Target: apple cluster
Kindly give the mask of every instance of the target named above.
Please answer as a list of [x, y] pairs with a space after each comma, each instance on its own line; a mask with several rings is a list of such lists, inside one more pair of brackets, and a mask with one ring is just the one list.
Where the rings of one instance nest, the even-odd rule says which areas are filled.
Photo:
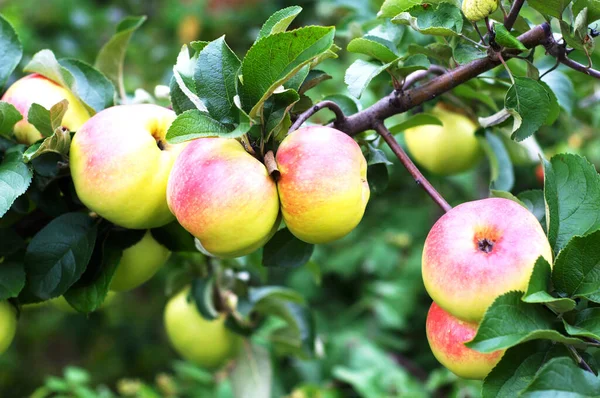
[[500, 351], [484, 354], [463, 345], [474, 338], [485, 312], [498, 296], [514, 290], [526, 291], [536, 261], [541, 255], [552, 265], [552, 250], [543, 229], [534, 215], [521, 205], [511, 200], [499, 198], [489, 198], [459, 205], [442, 216], [430, 230], [425, 243], [422, 259], [422, 274], [426, 290], [434, 301], [428, 313], [426, 324], [428, 342], [435, 356], [444, 366], [459, 376], [472, 379], [483, 379], [501, 359], [504, 352]]

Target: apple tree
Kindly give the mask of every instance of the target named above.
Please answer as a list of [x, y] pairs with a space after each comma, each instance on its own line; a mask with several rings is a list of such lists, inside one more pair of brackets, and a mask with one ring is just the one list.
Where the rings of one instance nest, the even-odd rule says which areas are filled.
[[[385, 262], [398, 251], [409, 252], [411, 284], [401, 285], [409, 272], [364, 288], [382, 301], [373, 313], [396, 313], [422, 293], [421, 280], [431, 299], [412, 322], [439, 362], [461, 378], [483, 380], [471, 383], [453, 378], [453, 387], [486, 397], [543, 396], [600, 397], [600, 178], [596, 170], [599, 117], [595, 43], [600, 7], [597, 1], [483, 0], [386, 0], [377, 5], [377, 15], [357, 14], [351, 23], [329, 26], [296, 24], [302, 8], [294, 5], [277, 11], [263, 23], [245, 54], [233, 51], [226, 34], [210, 41], [193, 41], [181, 47], [167, 85], [145, 99], [134, 99], [124, 85], [123, 64], [130, 37], [144, 24], [146, 17], [127, 17], [120, 22], [113, 37], [100, 49], [93, 65], [77, 59], [59, 57], [48, 48], [29, 55], [24, 69], [15, 72], [24, 54], [18, 33], [4, 17], [0, 18], [0, 83], [6, 86], [0, 106], [0, 351], [5, 351], [19, 332], [18, 318], [28, 307], [50, 303], [86, 314], [100, 310], [116, 292], [129, 291], [147, 282], [166, 264], [178, 264], [168, 270], [164, 316], [165, 340], [181, 357], [201, 368], [198, 386], [182, 387], [169, 396], [301, 397], [316, 396], [443, 396], [448, 380], [424, 374], [417, 358], [402, 354], [394, 332], [377, 336], [387, 344], [387, 353], [364, 341], [358, 347], [342, 333], [327, 341], [332, 329], [351, 325], [356, 306], [338, 298], [345, 285], [335, 280], [326, 299], [308, 294], [323, 277], [321, 263], [334, 264], [338, 277], [360, 285], [361, 268], [397, 270]], [[38, 389], [38, 396], [73, 392], [73, 372]], [[419, 245], [407, 234], [384, 234], [391, 224], [426, 230]], [[438, 206], [434, 218], [410, 219], [425, 196]], [[134, 385], [132, 396], [167, 396], [164, 386]], [[326, 69], [337, 64], [346, 70], [332, 93], [319, 90], [333, 79]], [[396, 207], [401, 217], [387, 220], [378, 206]], [[284, 276], [301, 270], [302, 283], [289, 284]], [[298, 361], [293, 376], [284, 374], [288, 361]], [[377, 254], [386, 238], [395, 249]], [[472, 177], [468, 184], [459, 183], [466, 173]]]

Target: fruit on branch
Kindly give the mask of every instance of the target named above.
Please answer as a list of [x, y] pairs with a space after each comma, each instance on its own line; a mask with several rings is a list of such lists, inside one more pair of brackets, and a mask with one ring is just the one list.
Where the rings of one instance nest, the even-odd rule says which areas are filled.
[[434, 125], [424, 125], [405, 130], [405, 141], [411, 155], [417, 163], [432, 173], [445, 176], [461, 173], [473, 168], [480, 159], [483, 152], [475, 133], [478, 128], [467, 116], [447, 110], [443, 105], [438, 105], [430, 112], [442, 122], [444, 126]]
[[487, 17], [497, 10], [500, 0], [463, 0], [462, 7], [462, 11], [465, 16], [469, 21], [473, 22], [477, 22]]
[[110, 290], [119, 292], [131, 290], [148, 281], [167, 261], [171, 253], [168, 249], [156, 241], [152, 236], [151, 232], [147, 231], [141, 240], [132, 246], [124, 250], [120, 261], [111, 281]]
[[42, 138], [41, 133], [31, 124], [27, 120], [28, 113], [32, 104], [36, 103], [48, 109], [66, 98], [69, 103], [67, 110], [62, 121], [62, 126], [72, 131], [76, 131], [91, 117], [85, 107], [77, 97], [72, 93], [58, 84], [38, 74], [30, 74], [20, 79], [10, 86], [3, 96], [1, 100], [12, 104], [20, 112], [23, 117], [21, 121], [17, 122], [14, 128], [15, 136], [18, 142], [29, 145]]
[[330, 242], [345, 236], [357, 226], [363, 216], [370, 194], [367, 178], [367, 164], [359, 146], [353, 139], [341, 131], [323, 126], [312, 126], [298, 129], [287, 136], [281, 144], [276, 154], [276, 160], [280, 174], [278, 188], [283, 218], [289, 230], [298, 238], [309, 243], [318, 244]]
[[498, 296], [513, 290], [526, 290], [536, 260], [542, 255], [552, 265], [552, 250], [540, 224], [533, 214], [517, 203], [507, 199], [491, 198], [461, 204], [448, 212], [437, 221], [428, 234], [422, 255], [422, 274], [426, 289], [435, 302], [446, 311], [463, 320], [477, 322], [482, 318], [486, 310]]
[[434, 301], [429, 310], [426, 321], [426, 332], [428, 341], [433, 354], [441, 364], [460, 377], [468, 379], [484, 379], [502, 358], [504, 351], [500, 350], [490, 353], [482, 353], [469, 348], [463, 344], [475, 338], [478, 327], [477, 323], [464, 322], [440, 308]]
[[174, 112], [166, 108], [150, 104], [116, 106], [103, 110], [87, 121], [75, 135], [70, 148], [70, 167], [72, 176], [79, 199], [90, 209], [102, 217], [122, 227], [133, 229], [148, 229], [165, 225], [173, 220], [166, 201], [166, 188], [169, 174], [176, 157], [186, 145], [182, 144], [172, 145], [166, 142], [165, 135], [171, 123], [176, 117]]
[[207, 320], [199, 313], [193, 300], [190, 296], [190, 288], [186, 287], [167, 303], [164, 314], [164, 319], [167, 335], [171, 344], [177, 353], [184, 358], [206, 369], [215, 370], [223, 366], [227, 361], [235, 356], [241, 346], [242, 338], [225, 327], [226, 316], [222, 314], [214, 320]]
[[266, 243], [278, 228], [279, 222], [279, 202], [276, 185], [264, 165], [245, 150], [241, 143], [234, 139], [216, 138], [200, 138], [190, 143], [180, 155], [174, 165], [168, 182], [167, 199], [169, 207], [181, 225], [198, 239], [203, 248], [210, 254], [220, 257], [236, 257], [251, 253]]
[[6, 351], [12, 342], [14, 338], [16, 332], [17, 322], [17, 314], [15, 308], [7, 301], [0, 301], [0, 355]]

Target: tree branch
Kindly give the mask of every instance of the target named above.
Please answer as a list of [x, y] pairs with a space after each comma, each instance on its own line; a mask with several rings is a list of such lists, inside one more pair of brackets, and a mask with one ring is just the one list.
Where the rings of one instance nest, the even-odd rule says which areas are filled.
[[290, 133], [298, 129], [303, 123], [320, 110], [324, 108], [327, 108], [334, 112], [336, 116], [336, 120], [333, 124], [333, 126], [337, 126], [337, 124], [346, 119], [346, 118], [341, 108], [336, 103], [332, 101], [326, 100], [327, 101], [322, 101], [313, 106], [308, 110], [301, 114], [299, 116], [287, 132]]
[[568, 67], [577, 71], [593, 77], [600, 80], [600, 71], [595, 70], [570, 59], [568, 56], [566, 46], [558, 43], [554, 38], [551, 32], [550, 32], [542, 43], [546, 49], [547, 53], [553, 56], [561, 63]]
[[447, 202], [423, 175], [417, 167], [396, 140], [390, 132], [384, 125], [382, 121], [378, 120], [373, 120], [373, 127], [377, 132], [381, 136], [404, 166], [413, 177], [416, 183], [421, 186], [434, 201], [446, 212], [447, 212], [453, 208]]
[[508, 31], [510, 31], [514, 25], [523, 5], [524, 5], [525, 0], [514, 0], [514, 1], [511, 8], [509, 13], [506, 17], [504, 23], [504, 25]]
[[414, 85], [418, 82], [425, 79], [428, 75], [433, 74], [440, 75], [445, 74], [447, 70], [441, 66], [435, 65], [431, 65], [429, 69], [417, 71], [412, 73], [407, 76], [404, 82], [403, 87], [404, 90], [408, 89]]

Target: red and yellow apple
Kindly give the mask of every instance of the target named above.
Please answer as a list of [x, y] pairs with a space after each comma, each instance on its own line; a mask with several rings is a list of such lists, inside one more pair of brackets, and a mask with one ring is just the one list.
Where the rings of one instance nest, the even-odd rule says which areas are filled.
[[478, 127], [472, 120], [461, 114], [453, 112], [438, 104], [430, 113], [439, 119], [443, 125], [423, 125], [408, 129], [404, 133], [406, 145], [413, 159], [421, 166], [432, 173], [445, 176], [457, 174], [472, 169], [480, 159], [483, 151], [475, 135]]
[[162, 226], [172, 221], [174, 217], [167, 206], [166, 193], [167, 182], [173, 163], [186, 144], [171, 145], [166, 142], [165, 135], [171, 123], [176, 117], [174, 112], [166, 108], [150, 104], [138, 104], [117, 106], [103, 110], [88, 120], [74, 136], [70, 150], [70, 166], [72, 176], [79, 199], [90, 209], [102, 217], [122, 227], [133, 229], [148, 229]]
[[198, 239], [203, 248], [210, 254], [220, 257], [236, 257], [251, 253], [265, 244], [277, 229], [279, 222], [279, 202], [276, 185], [264, 165], [245, 150], [240, 142], [233, 139], [217, 138], [200, 138], [190, 143], [176, 160], [169, 179], [167, 191], [167, 199], [169, 207], [181, 225]]
[[276, 155], [276, 162], [280, 173], [280, 177], [277, 184], [283, 217], [287, 227], [298, 238], [309, 243], [318, 244], [330, 242], [345, 236], [355, 228], [362, 219], [370, 194], [367, 178], [367, 163], [358, 144], [350, 137], [339, 130], [322, 126], [312, 126], [298, 129], [287, 136], [280, 145]]
[[147, 231], [141, 240], [132, 246], [124, 250], [121, 259], [113, 276], [110, 286], [110, 290], [119, 292], [126, 291], [136, 288], [150, 279], [167, 261], [171, 253], [168, 249], [156, 241], [152, 236], [151, 232]]
[[31, 74], [20, 79], [10, 86], [3, 96], [1, 100], [10, 103], [20, 112], [23, 117], [21, 121], [17, 122], [14, 128], [15, 135], [18, 142], [29, 145], [37, 141], [42, 138], [41, 133], [31, 124], [27, 120], [28, 113], [32, 104], [36, 103], [48, 109], [66, 98], [69, 103], [67, 110], [62, 121], [62, 125], [71, 131], [77, 131], [90, 117], [89, 112], [78, 98], [70, 91], [39, 74]]
[[538, 257], [542, 256], [552, 265], [552, 250], [540, 224], [533, 214], [516, 202], [499, 197], [464, 203], [455, 207], [440, 218], [430, 230], [425, 243], [422, 259], [422, 274], [426, 290], [435, 302], [446, 311], [463, 320], [475, 322], [481, 320], [486, 310], [498, 296], [513, 290], [526, 290], [533, 268]]
[[17, 322], [17, 313], [14, 307], [7, 301], [0, 301], [0, 355], [6, 351], [11, 344], [14, 338], [16, 332]]
[[242, 338], [225, 327], [225, 318], [224, 314], [213, 320], [207, 320], [199, 313], [193, 300], [189, 296], [190, 290], [188, 286], [170, 300], [165, 307], [164, 320], [167, 335], [171, 344], [177, 353], [184, 358], [206, 369], [215, 370], [221, 367], [236, 355], [242, 343]]
[[490, 353], [482, 353], [469, 348], [464, 344], [474, 338], [478, 327], [477, 323], [472, 323], [460, 320], [442, 309], [434, 302], [431, 306], [427, 316], [426, 325], [426, 332], [430, 347], [434, 355], [441, 364], [460, 377], [468, 379], [483, 379], [493, 369], [503, 356], [504, 351], [497, 351]]

